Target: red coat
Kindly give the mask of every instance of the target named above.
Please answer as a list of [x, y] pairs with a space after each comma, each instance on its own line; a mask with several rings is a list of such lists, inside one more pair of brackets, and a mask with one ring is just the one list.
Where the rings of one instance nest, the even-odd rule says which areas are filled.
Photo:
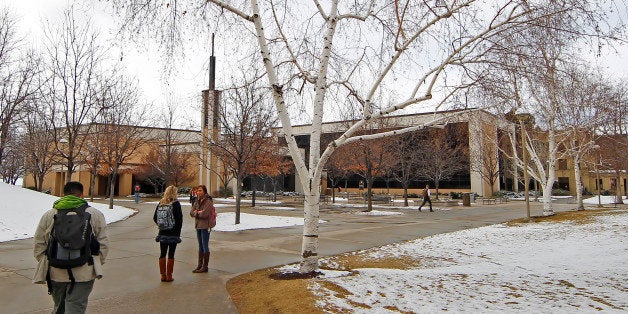
[[190, 212], [190, 216], [195, 218], [195, 229], [209, 229], [215, 226], [216, 222], [216, 212], [214, 207], [213, 202], [209, 197], [205, 197], [196, 201], [193, 205]]

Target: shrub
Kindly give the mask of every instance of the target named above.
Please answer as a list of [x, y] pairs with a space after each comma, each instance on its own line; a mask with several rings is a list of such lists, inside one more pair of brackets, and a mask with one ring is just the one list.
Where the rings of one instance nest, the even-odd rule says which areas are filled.
[[183, 195], [185, 194], [189, 194], [192, 188], [190, 187], [179, 187], [178, 190], [178, 194]]
[[561, 189], [553, 189], [552, 191], [552, 195], [557, 196], [569, 196], [570, 194], [571, 193], [567, 190]]
[[221, 186], [218, 192], [218, 196], [221, 197], [231, 197], [233, 196], [233, 192], [231, 188], [227, 187]]

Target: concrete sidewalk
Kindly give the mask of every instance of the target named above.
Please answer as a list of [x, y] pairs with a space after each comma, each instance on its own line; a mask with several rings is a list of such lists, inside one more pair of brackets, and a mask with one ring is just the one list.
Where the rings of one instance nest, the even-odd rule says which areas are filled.
[[[105, 267], [105, 278], [97, 280], [90, 298], [89, 313], [238, 313], [225, 288], [226, 281], [239, 274], [267, 267], [300, 262], [302, 227], [291, 227], [230, 232], [212, 232], [210, 240], [211, 257], [209, 274], [194, 274], [190, 272], [196, 266], [197, 244], [192, 220], [186, 213], [190, 206], [183, 206], [184, 214], [183, 241], [177, 248], [173, 283], [161, 283], [157, 263], [160, 248], [154, 240], [157, 231], [152, 220], [154, 204], [124, 202], [119, 205], [135, 208], [139, 213], [126, 220], [109, 225], [110, 251]], [[342, 209], [326, 207], [321, 210], [321, 219], [328, 221], [320, 225], [319, 255], [324, 256], [378, 246], [448, 232], [498, 223], [525, 216], [525, 203], [516, 201], [502, 204], [466, 207], [435, 208], [435, 212], [419, 212], [415, 209], [396, 209], [404, 215], [380, 216], [368, 216], [351, 214], [357, 209]], [[0, 313], [49, 313], [53, 304], [45, 286], [31, 283], [35, 263], [32, 253], [32, 239], [0, 243]], [[247, 207], [243, 206], [243, 212], [260, 214], [302, 217], [302, 209], [291, 211]], [[555, 211], [563, 211], [575, 208], [575, 204], [554, 204]], [[541, 204], [531, 203], [532, 215], [540, 215], [542, 211]], [[219, 212], [232, 211], [234, 207], [218, 208]]]

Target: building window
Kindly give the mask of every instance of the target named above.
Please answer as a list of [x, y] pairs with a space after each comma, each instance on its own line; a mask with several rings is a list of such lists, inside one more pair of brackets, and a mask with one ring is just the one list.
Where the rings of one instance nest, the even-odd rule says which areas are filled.
[[600, 179], [596, 180], [596, 190], [600, 190], [603, 189], [603, 179]]

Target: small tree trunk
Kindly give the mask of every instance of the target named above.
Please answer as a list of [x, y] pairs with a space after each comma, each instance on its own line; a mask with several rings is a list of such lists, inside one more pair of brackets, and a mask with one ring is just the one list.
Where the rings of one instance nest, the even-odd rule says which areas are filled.
[[117, 169], [113, 169], [112, 171], [109, 189], [109, 209], [113, 209], [114, 196], [115, 190], [115, 180], [117, 173]]
[[408, 188], [407, 184], [404, 184], [403, 189], [404, 206], [407, 207], [409, 206], [408, 199]]
[[95, 171], [92, 171], [90, 174], [90, 187], [89, 191], [90, 195], [90, 202], [93, 202], [94, 198], [94, 188], [96, 175]]
[[622, 185], [621, 176], [619, 171], [616, 171], [617, 176], [616, 181], [616, 192], [615, 203], [618, 204], [623, 204], [622, 191], [621, 186], [622, 188]]
[[236, 192], [237, 190], [235, 197], [236, 202], [235, 217], [235, 223], [236, 225], [240, 223], [241, 200], [242, 186], [242, 179], [239, 173], [236, 177]]

